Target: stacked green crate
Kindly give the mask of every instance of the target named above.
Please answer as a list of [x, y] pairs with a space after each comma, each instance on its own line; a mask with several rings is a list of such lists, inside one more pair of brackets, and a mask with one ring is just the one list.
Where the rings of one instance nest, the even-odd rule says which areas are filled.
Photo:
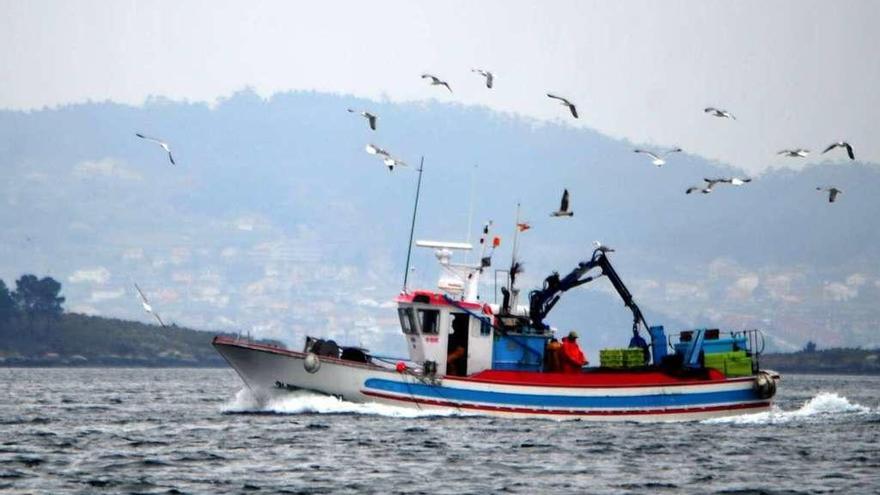
[[600, 366], [610, 368], [624, 368], [626, 365], [624, 354], [625, 349], [602, 349], [600, 352]]
[[624, 362], [624, 366], [628, 368], [644, 366], [644, 351], [639, 348], [629, 348], [623, 350]]
[[752, 359], [747, 355], [745, 351], [735, 351], [733, 352], [704, 354], [704, 366], [707, 368], [713, 368], [723, 372], [727, 376], [731, 377], [742, 376], [748, 376], [752, 374]]
[[638, 348], [623, 348], [619, 349], [604, 349], [600, 350], [600, 366], [610, 368], [626, 368], [639, 367], [644, 365], [644, 352]]

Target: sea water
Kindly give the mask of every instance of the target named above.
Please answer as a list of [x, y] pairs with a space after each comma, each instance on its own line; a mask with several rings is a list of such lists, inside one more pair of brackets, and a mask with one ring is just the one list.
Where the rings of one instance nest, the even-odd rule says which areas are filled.
[[371, 404], [355, 404], [324, 396], [299, 394], [258, 405], [230, 369], [0, 369], [0, 493], [423, 493], [427, 494], [542, 493], [879, 493], [880, 484], [880, 377], [784, 375], [774, 411], [731, 418], [673, 424], [597, 423], [575, 421], [521, 420], [443, 414]]

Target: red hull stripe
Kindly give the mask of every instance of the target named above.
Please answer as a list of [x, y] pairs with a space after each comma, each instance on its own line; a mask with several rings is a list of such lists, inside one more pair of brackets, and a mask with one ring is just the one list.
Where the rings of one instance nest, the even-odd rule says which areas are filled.
[[712, 369], [707, 370], [707, 376], [674, 376], [658, 370], [637, 370], [621, 371], [595, 369], [579, 374], [525, 372], [501, 370], [487, 370], [468, 377], [443, 377], [447, 380], [505, 385], [574, 388], [614, 388], [625, 387], [629, 388], [667, 386], [686, 386], [754, 381], [754, 377], [747, 377], [728, 379], [719, 371]]
[[654, 409], [622, 410], [584, 410], [580, 411], [524, 408], [516, 407], [481, 405], [449, 402], [437, 400], [395, 396], [371, 391], [361, 390], [364, 395], [380, 398], [419, 404], [463, 409], [510, 413], [579, 416], [615, 416], [687, 414], [765, 408], [770, 406], [769, 402], [744, 403], [727, 405], [699, 407]]

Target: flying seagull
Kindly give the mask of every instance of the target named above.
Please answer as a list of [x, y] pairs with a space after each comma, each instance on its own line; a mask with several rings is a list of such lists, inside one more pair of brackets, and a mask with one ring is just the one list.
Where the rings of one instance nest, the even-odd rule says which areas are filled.
[[392, 157], [387, 151], [372, 144], [367, 144], [365, 148], [366, 152], [373, 155], [379, 155], [385, 157]]
[[568, 107], [570, 111], [574, 118], [579, 118], [577, 112], [575, 105], [565, 98], [548, 93], [547, 92], [547, 97], [554, 99], [559, 100], [561, 105]]
[[836, 187], [832, 186], [827, 188], [817, 187], [816, 190], [819, 191], [826, 191], [829, 193], [828, 198], [829, 203], [834, 203], [838, 195], [844, 192]]
[[171, 149], [167, 143], [159, 139], [146, 136], [136, 132], [136, 136], [142, 139], [156, 143], [164, 149], [168, 154], [169, 159], [172, 165], [176, 163], [172, 155]]
[[452, 93], [451, 88], [447, 82], [442, 80], [435, 76], [430, 74], [421, 74], [421, 78], [425, 79], [429, 79], [431, 80], [430, 84], [432, 85], [445, 86], [448, 91]]
[[708, 107], [704, 109], [704, 113], [707, 113], [713, 116], [721, 118], [727, 118], [731, 119], [736, 120], [736, 117], [727, 110], [718, 109], [713, 107]]
[[393, 171], [395, 166], [406, 166], [408, 165], [404, 162], [391, 156], [389, 156], [384, 159], [384, 164], [388, 167], [389, 171]]
[[780, 155], [788, 157], [805, 157], [809, 155], [810, 151], [805, 149], [798, 148], [796, 149], [787, 149], [779, 151], [776, 155]]
[[134, 285], [141, 300], [144, 310], [148, 313], [154, 316], [159, 323], [161, 327], [165, 328], [166, 326], [158, 314], [153, 310], [146, 297], [136, 283]]
[[569, 110], [571, 110], [571, 114], [574, 118], [578, 118], [577, 113], [577, 108], [573, 105], [575, 104], [560, 96], [552, 95], [549, 93], [547, 93], [547, 97], [555, 100], [559, 100], [560, 105], [568, 107]]
[[493, 86], [494, 76], [492, 72], [486, 70], [480, 69], [472, 69], [472, 72], [477, 73], [481, 75], [485, 78], [486, 83], [486, 87], [490, 89], [494, 87]]
[[851, 160], [855, 160], [854, 152], [853, 151], [852, 146], [848, 143], [844, 141], [839, 141], [830, 145], [822, 152], [823, 154], [837, 147], [842, 147], [846, 149], [848, 155]]
[[594, 251], [598, 251], [604, 254], [610, 252], [614, 252], [615, 250], [614, 249], [604, 245], [599, 241], [594, 239], [593, 243]]
[[358, 114], [362, 116], [368, 120], [370, 128], [373, 130], [376, 130], [376, 126], [377, 116], [367, 111], [359, 111], [348, 108], [348, 112]]
[[653, 159], [652, 163], [658, 167], [666, 164], [664, 157], [669, 154], [684, 151], [680, 148], [675, 148], [663, 152], [655, 153], [647, 150], [639, 149], [634, 150], [635, 153], [642, 153], [647, 155]]
[[733, 185], [734, 186], [740, 186], [746, 183], [751, 182], [752, 178], [743, 178], [734, 177], [730, 178], [724, 178], [721, 182]]
[[712, 192], [715, 185], [720, 183], [724, 183], [730, 180], [732, 183], [732, 179], [727, 179], [722, 178], [714, 179], [704, 178], [705, 186], [691, 186], [686, 190], [686, 194], [690, 194], [694, 192], [698, 191], [704, 194], [708, 194]]
[[562, 196], [559, 210], [552, 213], [551, 212], [551, 216], [556, 217], [572, 217], [574, 212], [569, 210], [569, 192], [565, 188]]

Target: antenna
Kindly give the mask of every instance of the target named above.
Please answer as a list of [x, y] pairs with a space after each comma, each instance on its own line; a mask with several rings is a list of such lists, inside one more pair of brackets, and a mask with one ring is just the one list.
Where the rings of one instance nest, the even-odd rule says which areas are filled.
[[[475, 163], [471, 175], [470, 193], [468, 218], [467, 229], [466, 242], [470, 243], [471, 239], [471, 233], [473, 214], [474, 207], [475, 189], [475, 178], [477, 166]], [[469, 252], [465, 261], [470, 262], [470, 253]]]
[[410, 264], [413, 241], [414, 229], [415, 225], [420, 193], [420, 188], [423, 170], [424, 160], [424, 156], [421, 156], [418, 172], [418, 178], [417, 187], [412, 218], [411, 227], [409, 238], [407, 254], [403, 285], [403, 293], [407, 292], [407, 286]]

